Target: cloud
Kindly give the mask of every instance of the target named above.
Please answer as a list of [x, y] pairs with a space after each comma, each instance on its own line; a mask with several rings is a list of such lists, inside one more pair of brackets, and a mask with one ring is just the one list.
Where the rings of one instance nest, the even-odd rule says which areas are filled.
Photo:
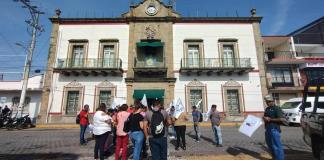
[[287, 20], [289, 13], [290, 8], [293, 6], [293, 0], [277, 0], [277, 3], [275, 7], [277, 8], [277, 13], [274, 19], [274, 22], [272, 28], [272, 34], [278, 34], [284, 26]]

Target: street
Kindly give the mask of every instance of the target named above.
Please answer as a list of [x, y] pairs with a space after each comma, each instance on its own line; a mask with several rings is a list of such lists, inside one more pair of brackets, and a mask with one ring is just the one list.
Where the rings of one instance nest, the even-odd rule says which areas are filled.
[[[4, 129], [0, 130], [0, 147], [0, 159], [21, 159], [26, 160], [33, 159], [65, 159], [69, 160], [82, 159], [93, 159], [94, 140], [89, 141], [88, 146], [79, 146], [79, 130], [75, 129], [40, 129], [36, 128], [34, 129], [8, 131]], [[192, 127], [187, 127], [187, 134], [186, 138], [187, 142], [187, 151], [175, 151], [174, 148], [175, 141], [169, 141], [169, 146], [170, 159], [182, 160], [189, 159], [197, 159], [201, 160], [206, 159], [213, 159], [217, 158], [224, 159], [270, 159], [271, 157], [267, 153], [263, 134], [264, 130], [262, 126], [251, 138], [249, 138], [238, 132], [238, 126], [225, 127], [222, 127], [223, 141], [224, 146], [221, 148], [215, 146], [213, 142], [214, 140], [212, 130], [208, 127], [202, 127], [202, 140], [199, 142], [195, 142], [194, 138], [194, 132]], [[282, 127], [282, 141], [285, 147], [286, 159], [297, 160], [307, 160], [312, 159], [311, 149], [302, 141], [302, 130], [298, 127]], [[111, 155], [108, 159], [114, 159]], [[89, 133], [86, 137], [90, 137]]]

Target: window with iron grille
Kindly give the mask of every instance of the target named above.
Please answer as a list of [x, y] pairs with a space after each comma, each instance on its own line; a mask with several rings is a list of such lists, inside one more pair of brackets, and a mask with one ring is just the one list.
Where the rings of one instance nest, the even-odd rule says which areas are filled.
[[79, 91], [68, 91], [66, 107], [66, 114], [69, 115], [76, 115], [78, 111], [79, 99]]
[[203, 107], [204, 101], [203, 103], [203, 99], [202, 95], [203, 97], [202, 90], [200, 89], [191, 89], [190, 92], [190, 100], [189, 98], [190, 105], [189, 107], [195, 106], [197, 107], [197, 111], [198, 110], [201, 112], [203, 112]]
[[291, 70], [290, 68], [274, 68], [271, 70], [272, 82], [273, 86], [275, 86], [277, 84], [293, 84], [293, 80]]
[[106, 104], [107, 108], [110, 108], [111, 104], [111, 91], [105, 90], [107, 91], [100, 91], [99, 94], [99, 101], [98, 106], [102, 103]]

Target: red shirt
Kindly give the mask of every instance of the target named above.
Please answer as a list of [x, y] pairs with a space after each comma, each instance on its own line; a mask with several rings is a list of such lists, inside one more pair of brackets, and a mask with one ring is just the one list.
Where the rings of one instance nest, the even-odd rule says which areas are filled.
[[88, 125], [88, 116], [87, 111], [83, 110], [80, 112], [80, 125]]

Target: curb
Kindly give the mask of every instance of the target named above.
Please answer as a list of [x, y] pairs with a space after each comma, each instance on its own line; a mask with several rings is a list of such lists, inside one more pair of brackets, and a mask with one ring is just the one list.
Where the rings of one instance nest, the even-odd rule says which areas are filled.
[[[41, 129], [76, 129], [80, 127], [78, 124], [38, 124], [37, 123], [36, 128]], [[225, 122], [221, 123], [221, 126], [239, 126], [243, 123], [241, 122]], [[210, 122], [203, 122], [199, 124], [201, 125], [199, 126], [204, 127], [209, 127], [211, 126]], [[193, 123], [186, 123], [186, 126], [193, 126]]]

